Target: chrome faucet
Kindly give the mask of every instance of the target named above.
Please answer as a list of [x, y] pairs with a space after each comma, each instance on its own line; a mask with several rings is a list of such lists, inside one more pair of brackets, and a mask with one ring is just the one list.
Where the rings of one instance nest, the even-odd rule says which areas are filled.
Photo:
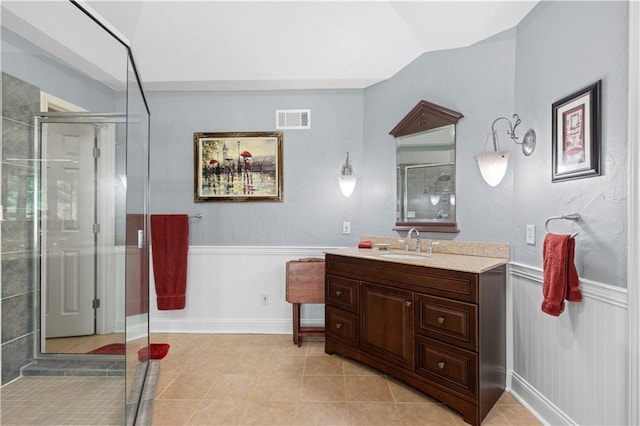
[[405, 242], [405, 251], [408, 251], [409, 247], [409, 241], [413, 232], [415, 231], [416, 235], [417, 242], [416, 243], [416, 252], [421, 252], [421, 247], [420, 236], [419, 232], [416, 228], [412, 228], [408, 231], [407, 235], [407, 239]]
[[433, 245], [438, 245], [439, 243], [440, 242], [433, 241], [429, 241], [428, 244], [426, 252], [427, 256], [429, 257], [433, 256]]

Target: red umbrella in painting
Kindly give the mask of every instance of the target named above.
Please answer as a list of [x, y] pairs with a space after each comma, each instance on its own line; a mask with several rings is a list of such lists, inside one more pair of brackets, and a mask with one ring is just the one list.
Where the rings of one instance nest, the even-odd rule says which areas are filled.
[[240, 155], [246, 158], [247, 157], [252, 157], [252, 154], [248, 151], [244, 150], [246, 151], [243, 151]]
[[209, 163], [211, 165], [216, 165], [214, 164], [218, 163], [218, 161], [214, 159], [210, 160]]

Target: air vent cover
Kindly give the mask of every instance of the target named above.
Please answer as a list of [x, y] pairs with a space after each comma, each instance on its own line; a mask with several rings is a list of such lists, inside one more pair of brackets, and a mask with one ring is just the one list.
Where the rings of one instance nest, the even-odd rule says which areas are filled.
[[296, 109], [294, 110], [276, 110], [276, 129], [311, 129], [310, 116], [310, 109]]

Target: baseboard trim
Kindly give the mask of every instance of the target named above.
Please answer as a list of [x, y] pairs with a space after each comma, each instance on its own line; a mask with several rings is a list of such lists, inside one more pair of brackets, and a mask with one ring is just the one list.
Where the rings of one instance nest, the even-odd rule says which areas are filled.
[[[292, 334], [292, 319], [240, 319], [236, 318], [228, 319], [214, 318], [193, 320], [195, 319], [186, 319], [182, 320], [157, 318], [153, 320], [151, 327], [151, 333], [193, 333], [248, 334]], [[315, 327], [321, 327], [325, 324], [323, 320], [318, 319], [305, 321], [303, 325]]]
[[516, 373], [508, 369], [507, 376], [507, 383], [510, 383], [509, 391], [519, 402], [539, 420], [544, 424], [549, 425], [578, 425], [575, 421], [556, 406], [543, 395]]

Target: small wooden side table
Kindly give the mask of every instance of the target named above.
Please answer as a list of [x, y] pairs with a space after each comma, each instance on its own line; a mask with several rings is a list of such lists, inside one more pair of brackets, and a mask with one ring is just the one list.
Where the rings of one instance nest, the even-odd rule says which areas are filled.
[[301, 327], [300, 322], [300, 307], [302, 303], [325, 303], [325, 263], [324, 259], [318, 258], [304, 258], [286, 262], [286, 301], [293, 304], [293, 343], [301, 347], [302, 337], [324, 337], [325, 327]]

